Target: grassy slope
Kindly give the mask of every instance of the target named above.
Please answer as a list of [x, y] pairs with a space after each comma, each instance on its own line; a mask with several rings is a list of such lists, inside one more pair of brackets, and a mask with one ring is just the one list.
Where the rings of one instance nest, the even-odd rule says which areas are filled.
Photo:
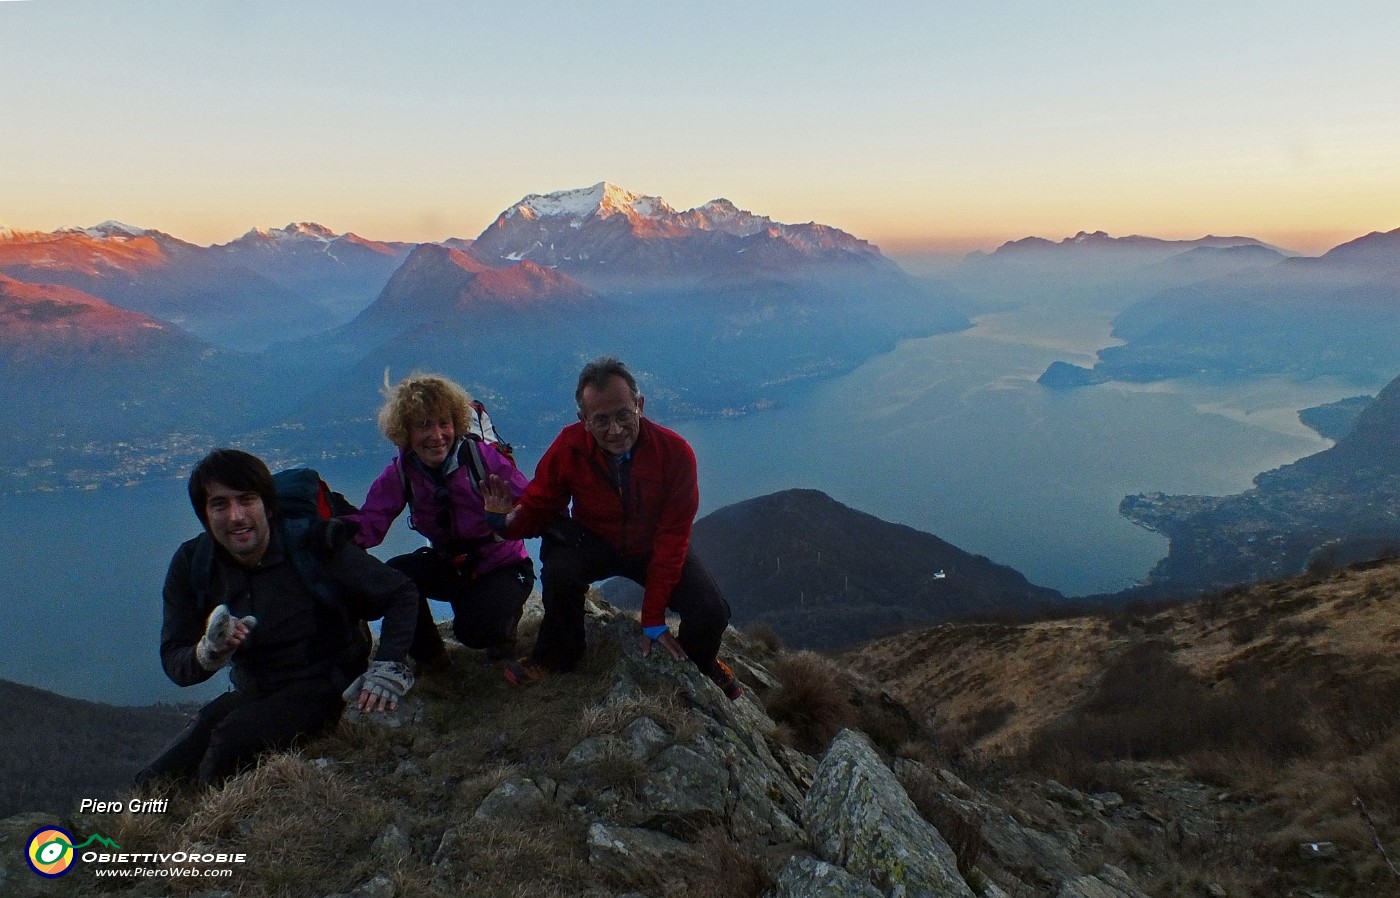
[[[945, 626], [877, 641], [843, 658], [854, 668], [881, 681], [933, 726], [937, 740], [993, 780], [1005, 774], [1053, 778], [1083, 789], [1114, 790], [1172, 820], [1192, 820], [1220, 836], [1195, 853], [1167, 845], [1145, 846], [1140, 881], [1156, 883], [1160, 894], [1215, 875], [1257, 895], [1324, 886], [1330, 894], [1400, 895], [1399, 881], [1375, 844], [1400, 846], [1400, 562], [1386, 562], [1235, 589], [1174, 607], [1017, 625]], [[1335, 841], [1345, 862], [1303, 863], [1297, 847], [1304, 841]], [[1227, 801], [1197, 800], [1205, 793], [1228, 796]]]

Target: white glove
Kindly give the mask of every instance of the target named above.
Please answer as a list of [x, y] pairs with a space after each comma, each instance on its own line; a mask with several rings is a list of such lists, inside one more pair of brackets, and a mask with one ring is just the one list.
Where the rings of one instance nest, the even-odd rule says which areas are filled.
[[344, 692], [342, 698], [348, 702], [354, 702], [362, 692], [367, 693], [370, 698], [369, 705], [373, 706], [377, 699], [380, 707], [386, 706], [391, 710], [396, 707], [399, 699], [411, 689], [415, 682], [415, 677], [410, 668], [404, 663], [395, 661], [373, 661], [365, 673], [359, 676]]
[[241, 622], [249, 631], [256, 625], [258, 620], [252, 614], [241, 618], [234, 617], [227, 606], [221, 604], [214, 609], [208, 620], [205, 632], [196, 647], [196, 657], [199, 664], [206, 670], [211, 672], [219, 670], [227, 664], [237, 646], [232, 641], [236, 631], [237, 624]]

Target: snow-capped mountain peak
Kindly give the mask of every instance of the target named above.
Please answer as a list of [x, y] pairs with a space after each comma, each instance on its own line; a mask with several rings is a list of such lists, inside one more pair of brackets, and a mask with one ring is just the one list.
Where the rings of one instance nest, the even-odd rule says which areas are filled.
[[246, 236], [252, 238], [276, 241], [296, 241], [329, 242], [338, 236], [332, 230], [314, 222], [297, 222], [290, 223], [283, 228], [261, 229], [256, 228], [250, 231]]
[[736, 270], [772, 272], [851, 264], [883, 264], [877, 248], [837, 229], [813, 223], [786, 225], [740, 208], [725, 198], [679, 213], [661, 198], [633, 193], [606, 181], [590, 187], [525, 197], [504, 212], [472, 244], [471, 254], [494, 265], [530, 261], [547, 268], [558, 268], [596, 288], [631, 278], [681, 282], [718, 276], [732, 277]]
[[606, 218], [616, 214], [652, 218], [673, 213], [673, 209], [660, 198], [635, 194], [609, 182], [600, 182], [590, 187], [556, 192], [544, 195], [532, 194], [525, 197], [509, 210], [508, 216], [518, 212], [534, 218], [565, 218], [580, 222], [591, 217]]
[[765, 231], [775, 226], [775, 222], [770, 218], [741, 209], [728, 199], [718, 198], [681, 214], [681, 218], [687, 226], [708, 230], [722, 231], [736, 236], [745, 237]]
[[67, 233], [83, 234], [91, 237], [102, 238], [124, 238], [148, 236], [149, 230], [133, 226], [114, 220], [109, 220], [87, 228], [77, 228], [65, 229]]

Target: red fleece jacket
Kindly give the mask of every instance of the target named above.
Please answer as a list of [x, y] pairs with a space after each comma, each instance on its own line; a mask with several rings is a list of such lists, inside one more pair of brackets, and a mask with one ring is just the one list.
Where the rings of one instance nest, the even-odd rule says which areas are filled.
[[576, 522], [607, 541], [624, 556], [649, 556], [641, 620], [644, 627], [661, 625], [687, 555], [689, 539], [699, 500], [696, 463], [693, 450], [680, 435], [643, 417], [638, 439], [632, 450], [629, 475], [620, 484], [610, 469], [608, 457], [580, 422], [567, 426], [547, 449], [520, 501], [505, 535], [512, 540], [540, 535], [553, 519], [572, 503], [571, 515]]

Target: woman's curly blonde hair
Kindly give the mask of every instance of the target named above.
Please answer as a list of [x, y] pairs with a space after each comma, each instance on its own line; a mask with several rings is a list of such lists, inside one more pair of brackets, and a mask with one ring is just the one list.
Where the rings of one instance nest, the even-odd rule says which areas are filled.
[[449, 412], [453, 422], [455, 437], [468, 433], [472, 398], [466, 390], [449, 379], [438, 375], [414, 372], [394, 386], [390, 385], [386, 368], [383, 391], [386, 401], [377, 414], [379, 428], [389, 441], [401, 448], [409, 447], [412, 422], [444, 412]]

